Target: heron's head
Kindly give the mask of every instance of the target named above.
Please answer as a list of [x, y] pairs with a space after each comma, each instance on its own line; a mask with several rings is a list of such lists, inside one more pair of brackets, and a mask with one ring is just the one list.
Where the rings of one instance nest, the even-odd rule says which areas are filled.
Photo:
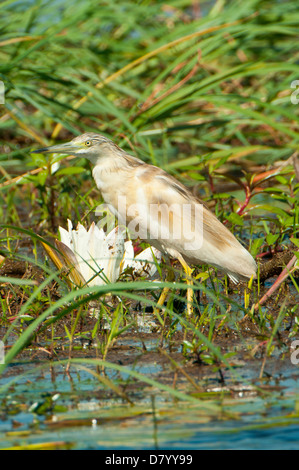
[[77, 137], [66, 143], [43, 148], [34, 151], [31, 153], [59, 153], [83, 157], [89, 159], [92, 163], [96, 163], [101, 156], [109, 154], [118, 151], [122, 151], [111, 140], [99, 134], [93, 133], [86, 133]]

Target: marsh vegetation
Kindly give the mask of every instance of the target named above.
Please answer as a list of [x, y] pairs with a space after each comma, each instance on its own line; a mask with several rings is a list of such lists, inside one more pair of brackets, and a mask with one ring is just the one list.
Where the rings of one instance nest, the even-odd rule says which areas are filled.
[[[0, 79], [4, 85], [4, 102], [0, 107], [0, 335], [5, 351], [5, 362], [0, 365], [0, 427], [2, 448], [216, 448], [237, 447], [298, 448], [298, 366], [291, 359], [292, 345], [299, 335], [298, 239], [299, 217], [298, 109], [297, 94], [299, 83], [298, 46], [298, 2], [258, 0], [241, 1], [99, 2], [92, 0], [59, 2], [5, 1], [0, 3]], [[116, 282], [94, 286], [69, 284], [68, 269], [57, 269], [44, 245], [54, 250], [59, 227], [67, 228], [68, 219], [87, 228], [99, 221], [95, 210], [103, 202], [92, 178], [90, 165], [85, 159], [29, 153], [33, 149], [66, 140], [87, 131], [98, 132], [114, 140], [129, 153], [166, 170], [193, 191], [242, 242], [259, 263], [259, 277], [252, 283], [232, 284], [222, 273], [209, 266], [193, 266], [194, 315], [186, 315], [186, 280], [178, 262], [158, 264], [155, 281], [127, 269]], [[163, 309], [154, 309], [165, 284], [171, 288]], [[134, 241], [136, 253], [147, 247], [143, 242]], [[166, 273], [172, 271], [174, 282], [166, 283]]]

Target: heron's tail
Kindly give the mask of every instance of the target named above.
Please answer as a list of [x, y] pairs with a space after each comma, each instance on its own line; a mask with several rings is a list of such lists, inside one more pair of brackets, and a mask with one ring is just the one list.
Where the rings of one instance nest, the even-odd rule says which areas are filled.
[[240, 244], [240, 248], [237, 253], [233, 253], [227, 258], [225, 263], [223, 263], [222, 268], [227, 274], [234, 283], [236, 283], [241, 280], [247, 280], [251, 278], [255, 279], [257, 271], [257, 266], [255, 261], [249, 252]]

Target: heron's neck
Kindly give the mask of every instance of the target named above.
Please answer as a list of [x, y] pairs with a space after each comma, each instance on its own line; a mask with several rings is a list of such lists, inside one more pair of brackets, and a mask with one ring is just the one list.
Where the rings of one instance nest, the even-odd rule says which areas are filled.
[[132, 172], [136, 167], [143, 166], [144, 162], [134, 157], [133, 157], [120, 149], [120, 152], [108, 152], [98, 157], [92, 172], [93, 176], [98, 187], [102, 193], [105, 199], [109, 199], [111, 195], [111, 188], [114, 187], [113, 193], [123, 192], [124, 186], [123, 182], [127, 181]]
[[110, 160], [112, 162], [115, 160], [119, 160], [124, 153], [125, 155], [125, 152], [120, 148], [112, 142], [108, 144], [103, 143], [97, 151], [93, 153], [92, 151], [85, 157], [92, 162], [91, 163], [94, 165], [101, 165], [102, 163]]
[[128, 154], [123, 150], [114, 144], [112, 145], [102, 146], [101, 150], [101, 154], [93, 158], [90, 158], [91, 162], [97, 167], [98, 171], [110, 172], [116, 172], [127, 171], [137, 166], [143, 165], [145, 163], [143, 161]]

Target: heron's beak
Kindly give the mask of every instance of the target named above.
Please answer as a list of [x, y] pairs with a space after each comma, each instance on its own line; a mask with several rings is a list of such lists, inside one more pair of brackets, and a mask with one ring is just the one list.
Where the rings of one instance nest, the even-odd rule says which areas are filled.
[[78, 145], [70, 141], [64, 144], [60, 144], [48, 147], [38, 149], [31, 152], [32, 153], [54, 153], [71, 154], [75, 153], [78, 149]]

